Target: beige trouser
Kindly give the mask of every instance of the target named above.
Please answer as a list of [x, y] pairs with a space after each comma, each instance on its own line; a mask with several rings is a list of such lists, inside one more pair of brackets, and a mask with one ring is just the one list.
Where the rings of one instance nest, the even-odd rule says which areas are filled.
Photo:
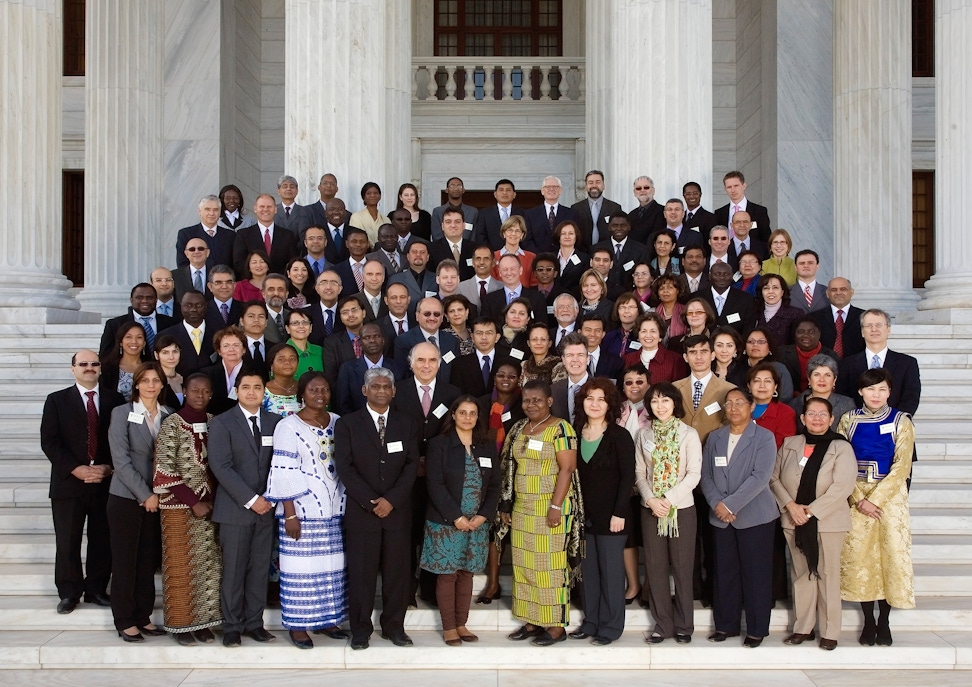
[[818, 533], [818, 544], [819, 548], [818, 571], [821, 577], [810, 579], [805, 555], [796, 547], [794, 529], [785, 529], [784, 532], [792, 561], [791, 574], [793, 585], [793, 602], [795, 614], [793, 633], [810, 634], [818, 620], [820, 628], [820, 638], [839, 640], [841, 623], [840, 562], [845, 532], [832, 532]]

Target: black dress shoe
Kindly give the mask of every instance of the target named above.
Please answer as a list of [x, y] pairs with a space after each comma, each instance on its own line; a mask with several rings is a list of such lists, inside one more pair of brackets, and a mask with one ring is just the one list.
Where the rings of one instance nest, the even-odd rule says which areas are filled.
[[580, 640], [587, 639], [594, 636], [579, 629], [578, 629], [567, 634], [569, 638], [575, 640]]
[[144, 637], [139, 632], [134, 635], [129, 635], [122, 631], [118, 631], [118, 635], [127, 643], [140, 643], [145, 641]]
[[151, 628], [146, 627], [139, 627], [141, 633], [148, 636], [162, 636], [168, 634], [165, 630], [159, 627]]
[[833, 640], [829, 639], [821, 638], [819, 642], [819, 647], [824, 650], [832, 651], [836, 648], [838, 644], [837, 640]]
[[862, 630], [861, 634], [859, 638], [859, 643], [864, 646], [874, 646], [876, 639], [877, 629], [876, 625], [865, 625]]
[[230, 631], [228, 632], [224, 632], [222, 642], [224, 647], [241, 647], [241, 632]]
[[614, 641], [612, 639], [602, 636], [598, 635], [591, 640], [591, 644], [598, 646], [605, 646], [610, 644]]
[[686, 644], [691, 643], [693, 637], [689, 634], [682, 634], [680, 633], [675, 635], [675, 639], [676, 643], [681, 644]]
[[756, 648], [760, 646], [764, 638], [758, 637], [753, 637], [747, 635], [743, 642], [743, 646], [749, 648]]
[[103, 607], [110, 607], [111, 605], [110, 597], [106, 594], [100, 593], [86, 593], [84, 596], [84, 602], [89, 603]]
[[327, 636], [332, 639], [339, 640], [345, 640], [350, 636], [347, 632], [337, 627], [331, 627], [329, 628], [323, 628], [314, 630], [314, 634]]
[[404, 647], [412, 646], [414, 641], [404, 632], [394, 634], [382, 632], [380, 635], [382, 639], [385, 639], [392, 642], [395, 646]]
[[61, 599], [57, 606], [57, 613], [64, 615], [69, 614], [77, 608], [78, 600], [74, 599]]
[[555, 637], [548, 632], [544, 630], [541, 634], [535, 637], [531, 642], [531, 645], [543, 647], [550, 646], [556, 643], [566, 641], [567, 637], [566, 632], [562, 632], [559, 636]]
[[203, 628], [205, 629], [198, 630], [193, 633], [196, 639], [201, 642], [207, 644], [215, 642], [215, 636], [211, 630], [207, 628]]
[[539, 637], [542, 634], [546, 632], [542, 627], [536, 626], [532, 630], [528, 629], [526, 625], [511, 633], [508, 635], [508, 639], [515, 641], [521, 641], [526, 639]]
[[497, 590], [493, 595], [487, 595], [484, 593], [479, 596], [476, 601], [477, 604], [487, 605], [491, 604], [491, 600], [497, 600], [501, 598], [502, 590], [499, 586]]
[[708, 641], [717, 643], [724, 642], [729, 638], [737, 637], [741, 634], [739, 632], [731, 633], [716, 631], [708, 636]]
[[312, 640], [308, 637], [303, 639], [296, 639], [294, 631], [289, 631], [288, 634], [291, 642], [296, 648], [304, 650], [311, 649], [314, 647]]
[[645, 642], [651, 644], [659, 644], [663, 642], [665, 638], [661, 635], [653, 632], [649, 636], [645, 638]]
[[194, 646], [196, 642], [191, 632], [180, 632], [176, 633], [173, 633], [173, 635], [178, 644], [182, 646]]
[[264, 628], [260, 627], [255, 629], [245, 631], [244, 635], [258, 642], [263, 643], [271, 642], [276, 640], [276, 637]]
[[649, 601], [645, 599], [639, 597], [638, 602], [640, 607], [644, 609], [649, 609]]
[[369, 638], [364, 638], [360, 639], [352, 638], [350, 645], [352, 650], [356, 651], [368, 649], [369, 647]]

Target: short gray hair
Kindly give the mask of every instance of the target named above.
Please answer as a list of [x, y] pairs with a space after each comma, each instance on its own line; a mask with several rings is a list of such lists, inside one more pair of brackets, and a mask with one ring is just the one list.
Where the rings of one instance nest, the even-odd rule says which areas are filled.
[[215, 202], [221, 204], [220, 198], [217, 195], [209, 194], [202, 197], [197, 205], [197, 209], [202, 209], [203, 205], [208, 202]]
[[839, 368], [836, 360], [828, 355], [822, 354], [816, 354], [809, 359], [807, 366], [807, 373], [808, 377], [813, 371], [819, 367], [826, 367], [831, 370], [835, 378], [837, 377]]
[[563, 185], [559, 177], [549, 175], [544, 177], [542, 184], [548, 180], [548, 179], [552, 179], [556, 181], [558, 186], [562, 188], [563, 188]]
[[372, 382], [378, 378], [385, 378], [389, 380], [394, 389], [395, 383], [394, 373], [390, 369], [382, 367], [373, 367], [365, 371], [364, 378], [364, 385], [365, 387], [369, 386]]
[[553, 304], [555, 308], [559, 301], [565, 300], [569, 300], [570, 304], [574, 310], [579, 312], [579, 305], [577, 300], [571, 294], [567, 293], [562, 293], [555, 298]]
[[862, 330], [864, 327], [863, 321], [865, 316], [870, 315], [880, 316], [884, 318], [886, 324], [889, 328], [891, 325], [891, 316], [885, 311], [881, 309], [873, 308], [862, 312], [860, 316], [861, 326]]
[[290, 182], [299, 187], [299, 185], [295, 177], [288, 175], [283, 175], [278, 178], [277, 186], [278, 190], [285, 182]]
[[634, 180], [633, 185], [637, 185], [638, 182], [643, 180], [648, 182], [651, 186], [655, 187], [653, 180], [647, 176], [643, 175], [639, 176]]

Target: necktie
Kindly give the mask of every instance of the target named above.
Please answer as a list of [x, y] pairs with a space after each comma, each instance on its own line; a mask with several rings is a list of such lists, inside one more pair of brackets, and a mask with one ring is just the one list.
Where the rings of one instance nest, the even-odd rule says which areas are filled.
[[479, 280], [479, 292], [480, 302], [482, 303], [487, 296], [486, 283], [488, 283], [484, 280]]
[[879, 355], [875, 354], [872, 357], [871, 362], [870, 369], [876, 369], [881, 367], [881, 363]]
[[259, 453], [262, 447], [262, 437], [260, 429], [257, 422], [257, 418], [255, 415], [250, 417], [250, 422], [251, 422], [254, 441], [258, 452]]
[[574, 384], [570, 384], [568, 391], [568, 402], [569, 418], [567, 418], [570, 423], [573, 423], [574, 412], [575, 395], [579, 385]]
[[697, 410], [699, 406], [701, 400], [702, 394], [702, 382], [699, 380], [695, 380], [693, 387], [694, 387], [692, 400], [693, 402], [693, 408]]
[[621, 256], [621, 252], [622, 248], [620, 243], [615, 243], [615, 261], [616, 265], [620, 265]]
[[420, 387], [423, 392], [421, 400], [422, 411], [424, 416], [428, 416], [431, 409], [432, 400], [430, 393], [430, 386], [426, 385], [421, 385]]
[[191, 337], [194, 349], [197, 355], [201, 352], [201, 331], [197, 328], [193, 328], [191, 331]]
[[548, 222], [550, 230], [553, 231], [555, 224], [556, 220], [556, 216], [553, 207], [551, 207], [548, 217]]
[[511, 303], [516, 297], [516, 293], [508, 290], [507, 295], [507, 304]]
[[333, 333], [334, 324], [334, 320], [333, 311], [329, 309], [325, 309], [326, 317], [324, 328], [325, 328], [325, 335], [328, 336]]
[[399, 250], [403, 252], [405, 251], [406, 244], [406, 240], [404, 237], [400, 237], [398, 242], [399, 246]]
[[740, 206], [738, 205], [734, 205], [734, 207], [733, 214], [734, 214], [740, 210]]
[[433, 336], [429, 336], [428, 341], [430, 343], [438, 349], [438, 346], [437, 337]]
[[152, 349], [154, 343], [155, 337], [155, 333], [153, 327], [152, 327], [150, 318], [146, 317], [142, 317], [141, 320], [145, 331], [148, 349]]
[[385, 432], [386, 426], [385, 417], [381, 414], [378, 418], [377, 423], [379, 439], [380, 443], [384, 445]]
[[502, 207], [504, 208], [501, 208], [501, 221], [505, 222], [509, 218], [510, 214], [510, 209], [506, 207]]
[[720, 316], [722, 314], [723, 306], [725, 301], [724, 297], [720, 295], [716, 297], [716, 301], [717, 311]]
[[171, 303], [165, 304], [167, 303], [159, 303], [156, 307], [156, 311], [160, 314], [171, 316]]
[[313, 262], [313, 268], [316, 276], [320, 275], [322, 270], [321, 266], [320, 261], [316, 260], [314, 261]]
[[691, 211], [687, 213], [686, 222], [690, 222], [693, 218], [695, 213]]
[[595, 368], [594, 359], [593, 353], [588, 353], [588, 372], [591, 377], [595, 376], [595, 371], [594, 373]]
[[452, 244], [452, 252], [453, 258], [457, 264], [460, 262], [460, 252], [457, 244]]
[[271, 249], [271, 239], [270, 234], [268, 228], [264, 234], [264, 241], [263, 241], [266, 254], [269, 256]]
[[273, 318], [281, 338], [286, 339], [286, 333], [282, 319], [282, 315], [278, 313]]
[[193, 283], [194, 289], [201, 292], [203, 291], [203, 283], [200, 270], [194, 270]]
[[491, 369], [490, 362], [490, 357], [487, 355], [483, 357], [482, 374], [483, 382], [485, 386], [488, 386], [488, 382], [490, 374]]
[[698, 278], [690, 278], [689, 280], [690, 292], [695, 293], [698, 289]]
[[592, 224], [596, 227], [599, 214], [599, 207], [597, 203], [595, 203], [590, 205], [590, 209]]
[[398, 273], [400, 270], [400, 265], [398, 261], [397, 254], [393, 252], [390, 253], [386, 252], [386, 254], [392, 267], [394, 273]]
[[264, 365], [264, 358], [262, 353], [260, 349], [260, 341], [253, 341], [253, 352], [252, 356], [254, 363], [260, 366]]
[[378, 297], [373, 297], [371, 301], [372, 310], [375, 317], [377, 318], [380, 308], [380, 302]]
[[207, 234], [211, 237], [214, 237], [215, 235], [215, 229], [206, 229]]
[[352, 340], [353, 349], [355, 358], [360, 359], [362, 355], [362, 348], [360, 338], [359, 336], [354, 336]]
[[285, 216], [289, 219], [291, 212], [291, 208], [289, 207], [285, 207]]
[[343, 237], [340, 228], [336, 227], [334, 233], [335, 240], [337, 244], [336, 248], [337, 248], [338, 252], [342, 252], [343, 241]]
[[741, 253], [747, 250], [747, 245], [745, 242], [741, 242], [740, 247], [740, 253]]
[[363, 280], [362, 269], [360, 263], [354, 263], [352, 267], [353, 267], [353, 272], [356, 285], [359, 292], [363, 289]]
[[621, 333], [622, 337], [621, 342], [620, 351], [622, 355], [627, 352], [627, 346], [630, 333], [622, 328], [621, 329]]
[[219, 308], [224, 324], [228, 324], [229, 306], [225, 303], [221, 303]]
[[839, 357], [843, 358], [843, 342], [842, 337], [845, 323], [842, 309], [838, 309], [835, 323], [836, 337], [835, 337], [833, 350]]
[[560, 341], [567, 335], [567, 334], [566, 330], [567, 329], [563, 328], [560, 331], [560, 336], [557, 342], [559, 346]]
[[84, 393], [87, 398], [86, 404], [87, 424], [87, 455], [90, 464], [94, 464], [97, 453], [98, 439], [98, 412], [94, 402], [95, 391], [88, 391]]
[[403, 320], [396, 320], [397, 328], [397, 334], [401, 335], [405, 333], [403, 326]]

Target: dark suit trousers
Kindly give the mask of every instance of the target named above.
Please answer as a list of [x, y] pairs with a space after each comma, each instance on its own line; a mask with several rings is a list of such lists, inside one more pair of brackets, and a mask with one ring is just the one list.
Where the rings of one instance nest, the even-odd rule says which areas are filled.
[[[107, 510], [107, 490], [100, 490], [89, 490], [82, 496], [74, 498], [62, 498], [52, 499], [52, 511], [56, 543], [55, 566], [55, 582], [60, 599], [81, 599], [82, 594], [105, 593], [109, 582], [112, 562]], [[86, 564], [87, 576], [84, 575], [81, 557], [82, 537], [86, 518], [88, 531]]]
[[[425, 522], [425, 517], [428, 501], [427, 485], [425, 476], [418, 476], [415, 481], [412, 488], [412, 512], [411, 535], [412, 540], [410, 564], [410, 570], [412, 574], [412, 583], [409, 590], [409, 595], [414, 596], [417, 588], [423, 600], [433, 605], [437, 605], [436, 597], [437, 581], [435, 574], [420, 568], [419, 563], [424, 542]], [[418, 578], [416, 582], [414, 577], [417, 571]]]
[[111, 604], [115, 627], [120, 631], [133, 626], [142, 627], [150, 623], [155, 601], [155, 573], [161, 562], [161, 534], [159, 512], [149, 513], [134, 500], [112, 495], [108, 495], [107, 513], [111, 529], [112, 573]]
[[[654, 631], [666, 638], [674, 637], [676, 633], [690, 635], [694, 632], [693, 577], [697, 525], [696, 508], [694, 506], [678, 510], [679, 537], [663, 537], [658, 534], [658, 519], [649, 508], [641, 507], [641, 514], [651, 614], [655, 621]], [[675, 582], [675, 600], [673, 605], [670, 589], [669, 570]]]
[[715, 569], [713, 611], [715, 630], [732, 634], [740, 632], [740, 613], [745, 610], [747, 635], [760, 638], [769, 635], [769, 621], [773, 603], [772, 594], [773, 545], [776, 521], [744, 529], [713, 527], [713, 536], [715, 559]]
[[393, 530], [370, 530], [358, 531], [345, 527], [345, 546], [348, 571], [348, 590], [350, 627], [353, 639], [367, 639], [375, 629], [372, 620], [379, 571], [382, 577], [382, 610], [379, 621], [383, 632], [394, 634], [404, 632], [404, 623], [413, 577], [409, 564], [411, 541], [409, 529]]
[[263, 627], [263, 613], [265, 608], [275, 520], [271, 517], [262, 517], [255, 524], [239, 525], [222, 523], [218, 526], [223, 559], [223, 571], [220, 598], [224, 633], [232, 631], [239, 632], [254, 630]]
[[619, 639], [623, 632], [625, 620], [625, 597], [626, 577], [623, 554], [627, 537], [621, 534], [611, 535], [598, 535], [586, 533], [586, 555], [582, 563], [583, 585], [582, 593], [585, 616], [584, 621], [580, 629], [589, 634], [602, 636], [614, 640]]
[[712, 532], [714, 528], [709, 521], [709, 506], [702, 493], [700, 487], [696, 487], [693, 491], [697, 521], [695, 552], [693, 568], [693, 598], [702, 600], [705, 605], [711, 605], [713, 595], [714, 563]]

